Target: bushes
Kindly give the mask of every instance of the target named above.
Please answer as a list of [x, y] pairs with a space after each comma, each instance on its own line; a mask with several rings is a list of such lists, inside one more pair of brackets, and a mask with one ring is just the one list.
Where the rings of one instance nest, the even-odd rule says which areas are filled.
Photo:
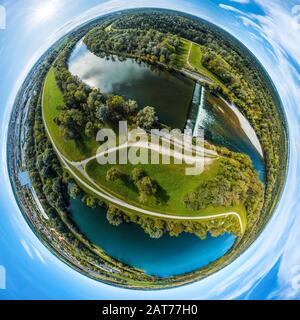
[[139, 168], [135, 168], [132, 172], [132, 180], [137, 189], [139, 193], [139, 199], [140, 203], [146, 203], [148, 199], [148, 196], [155, 196], [157, 192], [158, 188], [157, 183], [152, 180], [146, 173], [145, 171], [144, 171]]
[[114, 167], [112, 168], [107, 171], [106, 177], [106, 181], [113, 182], [117, 181], [118, 180], [122, 179], [123, 175], [121, 171], [116, 167]]
[[229, 207], [238, 205], [242, 205], [246, 208], [247, 216], [252, 216], [252, 223], [257, 222], [259, 218], [263, 202], [263, 187], [257, 176], [248, 157], [233, 153], [229, 153], [227, 158], [220, 158], [220, 167], [216, 175], [212, 178], [204, 182], [200, 183], [199, 187], [194, 191], [187, 194], [183, 200], [187, 208], [197, 211], [211, 205], [215, 207]]
[[176, 56], [175, 54], [180, 45], [180, 40], [178, 36], [170, 34], [167, 35], [161, 32], [152, 29], [148, 30], [139, 29], [117, 30], [112, 29], [108, 32], [102, 28], [97, 27], [89, 32], [84, 41], [88, 48], [94, 53], [101, 56], [108, 53], [129, 54], [140, 57], [149, 62], [154, 63], [160, 61], [160, 62], [172, 65], [176, 64]]
[[157, 115], [156, 117], [156, 112], [154, 108], [148, 106], [143, 109], [137, 114], [137, 126], [144, 129], [152, 129], [155, 124], [157, 123], [158, 119]]
[[123, 214], [119, 209], [112, 205], [110, 205], [108, 210], [107, 212], [107, 216], [106, 216], [109, 223], [114, 226], [118, 226], [123, 223]]

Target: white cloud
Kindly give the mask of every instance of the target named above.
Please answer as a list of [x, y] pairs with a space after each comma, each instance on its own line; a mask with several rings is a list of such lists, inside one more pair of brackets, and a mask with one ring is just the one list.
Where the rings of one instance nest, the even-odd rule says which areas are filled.
[[20, 242], [23, 247], [28, 255], [31, 259], [34, 259], [33, 254], [29, 246], [25, 240], [23, 238]]
[[242, 15], [246, 14], [245, 13], [238, 9], [232, 6], [224, 4], [219, 4], [219, 7], [228, 11], [230, 11], [241, 14]]
[[243, 4], [247, 4], [251, 2], [251, 0], [229, 0], [232, 2]]

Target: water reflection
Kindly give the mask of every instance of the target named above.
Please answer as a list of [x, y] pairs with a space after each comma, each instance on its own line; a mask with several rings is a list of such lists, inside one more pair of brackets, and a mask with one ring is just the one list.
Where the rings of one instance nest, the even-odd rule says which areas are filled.
[[81, 40], [76, 46], [69, 60], [69, 68], [72, 74], [76, 75], [83, 81], [92, 87], [99, 88], [105, 94], [112, 93], [124, 96], [127, 99], [135, 99], [141, 107], [148, 106], [155, 106], [161, 121], [175, 128], [183, 129], [189, 109], [190, 103], [192, 99], [194, 87], [194, 82], [178, 74], [167, 72], [143, 63], [138, 63], [130, 58], [125, 61], [119, 61], [117, 58], [113, 59], [100, 58], [91, 53], [86, 47]]
[[183, 234], [177, 238], [166, 235], [159, 239], [152, 239], [138, 226], [134, 224], [123, 224], [118, 227], [111, 226], [106, 219], [106, 214], [105, 209], [101, 208], [93, 209], [87, 207], [79, 200], [71, 200], [71, 206], [72, 218], [82, 232], [94, 243], [103, 249], [109, 255], [123, 262], [141, 269], [149, 274], [164, 277], [179, 275], [197, 270], [205, 266], [221, 257], [231, 248], [236, 238], [228, 233], [215, 239], [210, 236], [204, 241], [191, 234]]

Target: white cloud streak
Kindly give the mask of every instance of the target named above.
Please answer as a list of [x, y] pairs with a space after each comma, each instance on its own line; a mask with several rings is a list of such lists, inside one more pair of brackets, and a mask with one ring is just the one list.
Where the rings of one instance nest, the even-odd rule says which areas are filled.
[[225, 10], [234, 12], [240, 14], [244, 15], [243, 14], [245, 13], [240, 10], [232, 6], [224, 4], [219, 4], [219, 7]]
[[251, 0], [231, 0], [229, 1], [241, 4], [247, 4], [251, 2]]

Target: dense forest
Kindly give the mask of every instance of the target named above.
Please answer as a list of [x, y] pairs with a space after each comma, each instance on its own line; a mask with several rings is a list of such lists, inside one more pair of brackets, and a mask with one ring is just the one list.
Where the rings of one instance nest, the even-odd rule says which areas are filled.
[[129, 53], [132, 55], [138, 57], [142, 57], [149, 62], [160, 62], [176, 67], [177, 63], [177, 57], [178, 49], [180, 46], [180, 37], [170, 34], [166, 34], [152, 29], [148, 30], [139, 29], [121, 30], [110, 29], [110, 31], [106, 31], [106, 28], [102, 26], [97, 28], [85, 37], [84, 41], [91, 50], [92, 51], [104, 55], [107, 53], [117, 53], [121, 58], [123, 53], [125, 58]]

